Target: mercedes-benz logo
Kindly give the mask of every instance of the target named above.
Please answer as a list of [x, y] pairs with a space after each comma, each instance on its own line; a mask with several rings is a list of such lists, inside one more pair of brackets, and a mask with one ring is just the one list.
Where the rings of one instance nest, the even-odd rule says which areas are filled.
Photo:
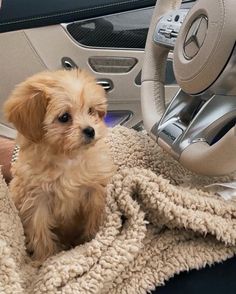
[[184, 43], [184, 49], [185, 57], [189, 60], [190, 60], [195, 56], [196, 56], [203, 44], [207, 33], [208, 24], [208, 20], [206, 16], [202, 15], [193, 21], [193, 22], [186, 36]]

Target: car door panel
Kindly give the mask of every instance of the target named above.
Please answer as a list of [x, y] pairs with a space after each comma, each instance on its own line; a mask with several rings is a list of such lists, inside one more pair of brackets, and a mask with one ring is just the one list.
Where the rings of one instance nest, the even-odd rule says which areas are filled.
[[[15, 85], [34, 73], [47, 69], [52, 70], [61, 69], [63, 66], [63, 59], [67, 58], [73, 62], [78, 68], [83, 68], [90, 72], [101, 82], [111, 81], [112, 89], [107, 91], [108, 103], [108, 109], [117, 115], [117, 111], [124, 111], [124, 119], [119, 120], [129, 127], [133, 127], [142, 121], [140, 101], [140, 85], [137, 81], [141, 71], [144, 53], [144, 46], [147, 32], [153, 9], [153, 7], [150, 7], [102, 17], [85, 20], [67, 24], [62, 24], [5, 33], [0, 34], [0, 44], [6, 44], [0, 47], [0, 56], [7, 56], [0, 59], [0, 65], [2, 70], [0, 74], [0, 96], [0, 100], [1, 110], [4, 101]], [[175, 83], [171, 83], [165, 87], [167, 100], [171, 99], [178, 89]], [[67, 28], [73, 25], [77, 32], [83, 29], [79, 39]], [[3, 133], [3, 127], [9, 126], [1, 112], [0, 119], [2, 123], [0, 127], [0, 132]], [[99, 65], [99, 69], [94, 68], [90, 60], [95, 60]], [[129, 68], [126, 66], [130, 61], [135, 60], [134, 65]], [[127, 120], [127, 112], [130, 113]], [[106, 35], [105, 30], [109, 30]], [[105, 34], [106, 37], [100, 38]]]

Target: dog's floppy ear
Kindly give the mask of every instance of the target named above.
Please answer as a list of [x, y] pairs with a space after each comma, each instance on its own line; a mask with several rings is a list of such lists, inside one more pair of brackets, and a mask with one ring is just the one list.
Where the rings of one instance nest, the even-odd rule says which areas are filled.
[[37, 142], [41, 140], [44, 132], [43, 127], [43, 122], [49, 98], [47, 93], [47, 89], [50, 84], [50, 79], [46, 78], [46, 76], [42, 78], [35, 76], [18, 85], [10, 97], [6, 102], [4, 106], [4, 111], [9, 122], [10, 122], [14, 125], [18, 132], [28, 139], [34, 142]]

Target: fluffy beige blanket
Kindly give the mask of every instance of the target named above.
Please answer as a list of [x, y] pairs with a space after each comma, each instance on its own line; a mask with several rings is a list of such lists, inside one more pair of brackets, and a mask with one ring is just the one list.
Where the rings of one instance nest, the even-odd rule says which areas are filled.
[[[204, 191], [203, 187], [217, 179], [201, 177], [192, 174], [181, 167], [167, 155], [147, 136], [122, 127], [117, 127], [110, 132], [108, 140], [118, 170], [107, 190], [106, 221], [94, 240], [67, 252], [63, 252], [47, 260], [41, 268], [35, 268], [25, 253], [23, 231], [16, 209], [10, 200], [7, 187], [2, 179], [0, 183], [0, 293], [97, 293], [108, 294], [116, 293], [143, 294], [157, 286], [162, 284], [171, 277], [181, 271], [198, 268], [232, 257], [236, 251], [236, 204]], [[225, 181], [231, 180], [234, 175], [219, 179]]]

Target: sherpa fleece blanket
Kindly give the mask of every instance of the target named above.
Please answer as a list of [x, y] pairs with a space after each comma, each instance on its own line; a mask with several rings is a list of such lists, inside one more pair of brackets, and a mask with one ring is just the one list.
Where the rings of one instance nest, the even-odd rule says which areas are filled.
[[25, 253], [23, 229], [15, 208], [11, 200], [5, 182], [1, 178], [0, 185], [0, 293], [48, 293], [85, 293], [120, 294], [125, 293], [144, 294], [159, 285], [163, 285], [168, 279], [179, 272], [191, 269], [198, 269], [210, 264], [224, 260], [233, 256], [236, 252], [236, 204], [232, 201], [226, 201], [210, 192], [205, 191], [205, 186], [216, 181], [230, 181], [236, 177], [232, 174], [227, 177], [217, 178], [201, 177], [188, 172], [161, 150], [147, 135], [122, 127], [117, 127], [110, 131], [108, 142], [115, 162], [117, 166], [117, 171], [107, 189], [106, 220], [95, 238], [90, 242], [50, 258], [38, 269]]

